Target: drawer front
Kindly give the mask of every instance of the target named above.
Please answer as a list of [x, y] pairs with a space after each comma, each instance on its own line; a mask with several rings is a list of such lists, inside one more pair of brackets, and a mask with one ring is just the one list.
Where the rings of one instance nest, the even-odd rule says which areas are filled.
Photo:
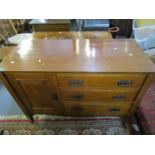
[[106, 103], [108, 104], [99, 103], [95, 102], [97, 103], [87, 102], [88, 103], [80, 102], [82, 103], [74, 102], [73, 102], [68, 101], [64, 102], [65, 111], [66, 115], [89, 116], [119, 116], [123, 116], [127, 115], [128, 112], [131, 105], [131, 103], [116, 103], [118, 104], [112, 103]]
[[121, 90], [108, 90], [88, 88], [87, 89], [83, 88], [81, 91], [79, 88], [62, 88], [60, 89], [62, 100], [79, 101], [111, 101], [115, 102], [122, 101], [133, 101], [137, 94], [138, 90], [139, 89], [131, 89]]
[[132, 88], [136, 88], [140, 87], [144, 80], [145, 76], [145, 74], [78, 74], [74, 73], [76, 74], [59, 74], [57, 75], [58, 85], [61, 87], [101, 87], [110, 88], [127, 88], [131, 87]]

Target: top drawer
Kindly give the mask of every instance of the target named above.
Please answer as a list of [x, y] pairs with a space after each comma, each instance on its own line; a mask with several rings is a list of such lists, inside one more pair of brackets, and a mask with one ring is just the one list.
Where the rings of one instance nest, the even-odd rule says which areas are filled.
[[119, 87], [126, 88], [135, 88], [140, 87], [143, 82], [146, 75], [147, 74], [87, 74], [69, 73], [65, 73], [63, 74], [58, 74], [57, 77], [59, 87], [97, 87], [114, 88]]

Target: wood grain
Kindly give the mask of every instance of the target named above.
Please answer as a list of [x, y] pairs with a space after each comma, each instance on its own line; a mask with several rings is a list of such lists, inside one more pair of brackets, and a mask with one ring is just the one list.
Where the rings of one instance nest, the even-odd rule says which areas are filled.
[[0, 61], [2, 61], [11, 51], [12, 53], [12, 50], [16, 47], [14, 46], [12, 47], [6, 47], [0, 48]]
[[129, 117], [135, 112], [137, 107], [146, 91], [155, 78], [155, 66], [140, 48], [134, 40], [130, 39], [124, 39], [116, 40], [103, 38], [91, 39], [85, 39], [85, 37], [90, 37], [89, 34], [80, 33], [82, 37], [75, 36], [79, 33], [61, 33], [59, 38], [59, 33], [53, 32], [51, 33], [38, 33], [32, 36], [30, 40], [25, 41], [17, 47], [9, 54], [4, 59], [0, 65], [0, 78], [16, 100], [27, 116], [32, 120], [32, 115], [37, 113], [46, 114], [85, 116], [120, 116]]
[[36, 25], [38, 24], [33, 24], [35, 25], [32, 25], [33, 32], [43, 32], [58, 31], [69, 31], [71, 26], [69, 25], [71, 24], [50, 24], [52, 25], [48, 24], [49, 25], [40, 24]]
[[134, 100], [137, 94], [138, 90], [139, 89], [125, 89], [127, 90], [121, 89], [100, 89], [98, 88], [96, 89], [92, 87], [87, 88], [83, 89], [79, 88], [62, 88], [61, 87], [60, 92], [62, 99], [62, 100], [79, 101], [103, 101], [116, 102], [121, 101], [119, 102], [126, 101], [130, 101]]
[[119, 73], [144, 73], [155, 72], [155, 66], [151, 60], [147, 57], [134, 40], [130, 40], [126, 39], [122, 40], [116, 40], [110, 39], [112, 40], [92, 39], [68, 39], [64, 40], [38, 39], [32, 39], [24, 42], [12, 51], [3, 61], [0, 66], [0, 71], [16, 71], [49, 72], [82, 72]]
[[130, 104], [120, 103], [115, 104], [111, 103], [108, 103], [104, 104], [101, 102], [82, 102], [68, 101], [63, 102], [63, 103], [65, 107], [65, 111], [66, 115], [84, 116], [125, 116], [129, 110]]
[[[74, 80], [74, 81], [78, 81], [82, 80], [82, 84], [76, 87], [96, 87], [113, 88], [139, 88], [144, 80], [146, 74], [136, 74], [138, 73], [132, 74], [128, 74], [130, 73], [124, 74], [117, 74], [119, 73], [112, 74], [108, 74], [90, 73], [92, 74], [84, 73], [83, 74], [77, 73], [73, 73], [75, 74], [69, 73], [59, 73], [58, 75], [57, 73], [57, 78], [59, 87], [74, 87], [70, 82]], [[133, 82], [126, 87], [122, 87], [118, 85], [118, 81], [120, 81], [121, 80], [130, 80]]]
[[24, 104], [29, 110], [32, 113], [30, 114], [34, 114], [35, 113], [37, 109], [41, 109], [42, 108], [44, 112], [44, 109], [49, 109], [51, 112], [53, 108], [53, 113], [59, 113], [61, 105], [60, 106], [59, 100], [59, 96], [57, 92], [57, 89], [56, 78], [54, 74], [48, 74], [44, 73], [40, 74], [34, 73], [27, 74], [21, 73], [9, 73], [6, 75], [12, 86], [16, 91], [20, 97]]
[[37, 32], [41, 32], [56, 31], [68, 31], [70, 30], [71, 22], [70, 20], [66, 20], [62, 19], [64, 20], [60, 19], [58, 20], [54, 19], [56, 20], [48, 19], [42, 19], [44, 20], [40, 19], [35, 19], [31, 21], [30, 24], [32, 25], [33, 31]]
[[84, 32], [78, 31], [80, 32], [67, 31], [69, 32], [61, 31], [63, 32], [59, 31], [59, 32], [54, 31], [52, 32], [38, 32], [32, 33], [32, 38], [35, 39], [112, 39], [112, 37], [111, 33], [104, 31], [105, 32], [97, 31], [89, 31], [85, 32], [83, 31]]

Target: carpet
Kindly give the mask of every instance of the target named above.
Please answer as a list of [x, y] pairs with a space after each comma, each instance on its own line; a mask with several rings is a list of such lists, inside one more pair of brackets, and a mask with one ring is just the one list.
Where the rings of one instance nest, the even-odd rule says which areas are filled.
[[121, 118], [117, 117], [65, 117], [60, 116], [44, 115], [34, 115], [34, 121], [33, 123], [29, 120], [23, 115], [14, 116], [16, 115], [12, 116], [0, 116], [0, 126], [1, 134], [6, 135], [129, 135], [130, 131], [128, 125], [127, 125], [125, 129], [122, 124]]

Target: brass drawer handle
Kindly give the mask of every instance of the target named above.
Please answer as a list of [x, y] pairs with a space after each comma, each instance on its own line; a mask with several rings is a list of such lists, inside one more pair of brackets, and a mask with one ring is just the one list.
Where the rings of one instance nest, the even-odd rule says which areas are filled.
[[112, 112], [119, 112], [121, 110], [118, 108], [109, 108], [109, 111]]
[[126, 99], [126, 95], [122, 94], [118, 94], [120, 95], [114, 95], [111, 97], [115, 100], [125, 100]]
[[132, 84], [132, 80], [119, 80], [118, 82], [117, 80], [117, 85], [121, 87], [127, 87], [131, 85]]
[[80, 94], [75, 94], [70, 96], [72, 97], [70, 98], [77, 100], [85, 98], [84, 97], [84, 95]]
[[72, 110], [77, 112], [81, 112], [83, 109], [80, 107], [73, 107]]
[[83, 80], [70, 80], [69, 83], [69, 85], [77, 87], [80, 86], [82, 86], [84, 82]]

